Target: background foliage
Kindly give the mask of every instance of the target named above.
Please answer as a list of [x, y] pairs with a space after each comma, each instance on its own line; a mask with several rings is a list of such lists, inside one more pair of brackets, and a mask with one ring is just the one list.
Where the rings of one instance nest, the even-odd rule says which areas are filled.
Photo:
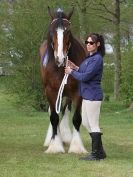
[[[105, 9], [101, 10], [100, 8], [100, 15], [102, 15], [98, 17], [99, 12], [99, 8], [98, 3], [101, 2], [111, 11], [115, 10], [113, 5], [114, 1], [104, 0], [101, 1], [97, 0], [94, 2], [90, 0], [89, 1], [83, 0], [85, 1], [75, 0], [70, 1], [62, 0], [63, 1], [57, 0], [54, 1], [50, 0], [38, 0], [40, 1], [32, 0], [22, 0], [24, 1], [16, 0], [4, 0], [0, 2], [0, 64], [6, 64], [6, 62], [12, 62], [12, 67], [11, 65], [12, 73], [10, 70], [11, 75], [5, 78], [6, 87], [12, 92], [19, 94], [19, 103], [25, 105], [25, 106], [30, 105], [36, 109], [41, 110], [47, 108], [47, 102], [44, 95], [43, 98], [43, 90], [40, 75], [40, 71], [39, 64], [40, 66], [39, 53], [39, 47], [42, 41], [46, 38], [47, 34], [47, 30], [49, 22], [49, 16], [47, 10], [48, 5], [54, 9], [61, 6], [67, 13], [74, 5], [75, 10], [71, 20], [72, 30], [73, 34], [78, 38], [79, 38], [81, 34], [80, 23], [80, 15], [79, 10], [85, 13], [84, 19], [85, 33], [94, 32], [102, 33], [104, 35], [106, 42], [113, 46], [113, 37], [114, 27], [112, 23], [108, 21], [103, 18], [101, 16], [105, 17], [112, 18], [109, 14], [105, 13]], [[133, 62], [132, 53], [132, 43], [130, 42], [130, 48], [126, 51], [128, 41], [132, 40], [132, 28], [133, 22], [131, 16], [133, 6], [131, 0], [121, 5], [121, 20], [121, 34], [122, 68], [121, 96], [129, 105], [133, 98], [132, 90], [133, 86], [132, 77]], [[105, 98], [108, 100], [113, 97], [114, 77], [114, 65], [113, 65], [115, 56], [114, 53], [109, 55], [107, 54], [105, 58], [104, 72], [103, 79], [102, 83], [105, 94]]]
[[133, 52], [132, 45], [133, 44], [129, 45], [126, 52], [124, 52], [123, 56], [122, 67], [123, 65], [122, 70], [122, 81], [121, 88], [122, 96], [123, 100], [126, 102], [127, 106], [128, 104], [133, 102], [133, 77], [132, 73], [133, 69]]

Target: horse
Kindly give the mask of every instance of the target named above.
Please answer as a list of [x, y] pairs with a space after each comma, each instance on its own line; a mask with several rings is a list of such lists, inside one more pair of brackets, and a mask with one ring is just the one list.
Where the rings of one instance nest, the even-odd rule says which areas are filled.
[[[66, 14], [63, 10], [59, 8], [55, 11], [52, 11], [48, 6], [48, 12], [51, 19], [48, 30], [47, 40], [42, 43], [40, 47], [41, 69], [41, 74], [44, 87], [44, 91], [48, 101], [50, 108], [49, 114], [50, 118], [50, 123], [44, 144], [47, 148], [46, 153], [65, 153], [64, 147], [64, 143], [69, 144], [68, 153], [86, 153], [87, 151], [84, 146], [80, 136], [81, 114], [81, 110], [82, 100], [79, 94], [78, 87], [78, 82], [71, 76], [68, 77], [67, 83], [64, 88], [62, 96], [66, 98], [65, 104], [62, 109], [62, 118], [59, 124], [59, 114], [56, 112], [55, 105], [60, 85], [64, 76], [64, 68], [66, 63], [67, 57], [78, 66], [82, 62], [86, 55], [86, 51], [83, 44], [76, 39], [72, 34], [70, 27], [70, 19], [73, 13], [74, 7], [70, 12]], [[72, 119], [73, 125], [73, 133], [69, 126], [69, 116], [71, 109], [71, 103], [74, 108], [74, 114]], [[47, 59], [45, 62], [46, 54], [47, 52]]]

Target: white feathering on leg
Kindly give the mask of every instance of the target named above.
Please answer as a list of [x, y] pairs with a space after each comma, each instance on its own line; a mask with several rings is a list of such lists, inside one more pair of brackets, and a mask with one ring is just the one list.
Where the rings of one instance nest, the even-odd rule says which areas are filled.
[[46, 136], [44, 143], [44, 147], [48, 147], [50, 143], [52, 136], [52, 134], [53, 132], [51, 123], [49, 123], [49, 125]]
[[48, 148], [45, 152], [46, 153], [64, 153], [65, 152], [61, 139], [59, 135], [55, 135], [55, 138], [54, 139], [52, 138]]
[[84, 146], [80, 136], [80, 134], [74, 127], [73, 129], [73, 135], [71, 143], [69, 149], [68, 153], [77, 153], [78, 154], [83, 153], [87, 153], [87, 151]]
[[70, 130], [69, 121], [69, 112], [70, 112], [66, 106], [66, 108], [65, 113], [61, 121], [60, 126], [60, 132], [62, 141], [67, 144], [70, 144], [72, 137], [71, 128]]
[[[53, 132], [51, 123], [49, 123], [49, 125], [45, 139], [43, 146], [46, 147], [48, 147], [52, 137]], [[48, 109], [49, 117], [51, 113], [50, 107]]]

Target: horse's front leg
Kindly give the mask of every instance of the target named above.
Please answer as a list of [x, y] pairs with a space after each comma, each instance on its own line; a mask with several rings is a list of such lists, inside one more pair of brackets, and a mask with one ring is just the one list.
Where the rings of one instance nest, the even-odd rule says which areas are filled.
[[50, 120], [52, 127], [52, 135], [51, 140], [49, 144], [48, 149], [44, 152], [49, 153], [57, 153], [62, 152], [62, 153], [66, 152], [64, 150], [62, 141], [60, 135], [58, 126], [59, 124], [59, 117], [54, 108], [51, 108]]
[[[53, 132], [51, 123], [50, 121], [49, 125], [46, 136], [44, 142], [43, 146], [46, 147], [48, 147], [50, 143], [52, 136], [53, 133], [51, 132]], [[48, 110], [49, 116], [50, 118], [51, 113], [50, 108], [50, 106]]]
[[74, 113], [73, 120], [73, 133], [71, 143], [69, 149], [69, 151], [67, 152], [72, 153], [79, 153], [77, 154], [83, 153], [87, 153], [87, 151], [84, 146], [80, 135], [80, 128], [81, 122], [82, 120], [80, 111], [81, 109], [81, 101], [79, 98], [78, 105], [77, 103], [76, 109]]
[[63, 142], [63, 143], [71, 145], [70, 144], [72, 138], [72, 135], [69, 123], [69, 120], [71, 108], [71, 100], [67, 99], [66, 100], [64, 107], [63, 105], [62, 114], [62, 119], [60, 123], [60, 130], [61, 138]]

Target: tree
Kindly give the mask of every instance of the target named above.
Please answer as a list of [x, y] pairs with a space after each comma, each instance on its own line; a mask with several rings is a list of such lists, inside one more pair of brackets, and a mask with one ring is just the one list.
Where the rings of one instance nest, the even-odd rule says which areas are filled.
[[[39, 67], [39, 54], [38, 50], [41, 42], [46, 38], [47, 34], [47, 30], [49, 22], [49, 18], [47, 10], [48, 4], [52, 9], [56, 9], [59, 7], [63, 8], [65, 12], [69, 12], [73, 5], [75, 10], [73, 15], [71, 19], [71, 26], [72, 31], [76, 37], [84, 41], [87, 34], [91, 32], [97, 32], [103, 34], [107, 34], [111, 33], [113, 39], [111, 42], [115, 49], [115, 83], [114, 90], [115, 96], [118, 100], [119, 97], [121, 77], [121, 66], [121, 53], [131, 49], [126, 48], [127, 42], [131, 42], [132, 38], [132, 31], [133, 27], [132, 12], [133, 8], [132, 4], [132, 0], [125, 1], [107, 0], [72, 0], [71, 2], [67, 0], [54, 0], [56, 1], [50, 0], [46, 1], [42, 0], [38, 1], [34, 0], [26, 0], [22, 1], [18, 0], [10, 1], [12, 3], [7, 3], [7, 0], [1, 2], [0, 11], [0, 42], [0, 60], [11, 60], [14, 64], [14, 69], [15, 74], [10, 82], [11, 82], [10, 87], [13, 85], [14, 92], [18, 92], [21, 98], [21, 101], [25, 103], [25, 99], [26, 100], [30, 99], [30, 104], [36, 105], [38, 106], [42, 100], [42, 95], [40, 74]], [[104, 77], [106, 82], [108, 76], [113, 78], [113, 74], [106, 76], [107, 72], [106, 72]], [[111, 57], [106, 56], [106, 62], [108, 57], [108, 62]], [[112, 66], [111, 73], [113, 73], [114, 69]], [[107, 89], [109, 93], [112, 89], [111, 85], [111, 90]], [[127, 58], [128, 54], [124, 57]], [[108, 68], [108, 73], [110, 72]], [[132, 49], [132, 43], [131, 46]]]
[[86, 29], [87, 25], [86, 24], [87, 18], [86, 20], [87, 16], [87, 9], [89, 5], [88, 2], [90, 1], [86, 0], [81, 0], [83, 1], [79, 0], [77, 0], [73, 2], [74, 6], [75, 4], [77, 9], [78, 15], [79, 24], [80, 38], [83, 42], [84, 40], [85, 39], [87, 30]]
[[133, 44], [131, 43], [129, 43], [127, 47], [128, 50], [123, 53], [122, 56], [123, 54], [122, 59], [123, 57], [122, 64], [122, 76], [121, 80], [122, 78], [121, 91], [122, 97], [125, 102], [127, 105], [128, 106], [133, 103], [133, 77], [132, 79], [133, 75], [132, 77], [133, 63], [133, 51], [132, 46]]
[[2, 59], [3, 60], [7, 59], [13, 62], [14, 66], [14, 75], [8, 78], [8, 89], [12, 92], [18, 93], [20, 99], [19, 100], [21, 105], [31, 105], [39, 110], [41, 104], [45, 104], [45, 98], [43, 101], [43, 93], [41, 83], [39, 65], [39, 48], [40, 44], [47, 33], [45, 30], [48, 22], [48, 17], [44, 9], [47, 9], [47, 7], [43, 6], [43, 1], [39, 2], [33, 0], [29, 2], [27, 1], [20, 2], [22, 1], [14, 1], [14, 3], [10, 4], [3, 2], [3, 8], [4, 6], [3, 12], [6, 10], [7, 13], [2, 13], [4, 27], [6, 27], [7, 31], [3, 30], [3, 35], [0, 35], [4, 42], [2, 47], [0, 46], [3, 52]]
[[[109, 22], [111, 22], [111, 25], [112, 23], [114, 27], [113, 34], [114, 34], [113, 39], [114, 48], [115, 56], [115, 61], [114, 59], [115, 65], [114, 82], [114, 97], [116, 100], [120, 98], [120, 93], [121, 75], [121, 40], [120, 23], [120, 19], [121, 15], [120, 11], [121, 9], [120, 7], [121, 3], [126, 2], [123, 0], [113, 0], [112, 3], [108, 3], [103, 0], [101, 1], [98, 0], [95, 4], [96, 5], [93, 9], [96, 11], [98, 11], [102, 13], [99, 15], [98, 16]], [[110, 4], [110, 8], [109, 6]]]
[[121, 44], [120, 40], [121, 42], [120, 26], [120, 2], [121, 4], [120, 0], [115, 0], [115, 5], [114, 3], [115, 8], [114, 15], [114, 24], [115, 28], [114, 43], [115, 55], [116, 53], [115, 62], [115, 71], [114, 86], [114, 93], [115, 99], [119, 99], [120, 97], [120, 92], [121, 76], [121, 55], [120, 42]]
[[[92, 12], [91, 7], [92, 3], [93, 5], [93, 0], [73, 0], [72, 3], [73, 6], [77, 8], [76, 9], [78, 14], [78, 19], [77, 23], [78, 23], [77, 29], [79, 30], [79, 36], [81, 41], [84, 42], [85, 39], [87, 35], [95, 29], [97, 29], [95, 28], [99, 29], [99, 26], [101, 25], [97, 24], [97, 22], [98, 20], [99, 22], [99, 18], [97, 21], [96, 17]], [[96, 31], [98, 31], [96, 30], [94, 30]]]

